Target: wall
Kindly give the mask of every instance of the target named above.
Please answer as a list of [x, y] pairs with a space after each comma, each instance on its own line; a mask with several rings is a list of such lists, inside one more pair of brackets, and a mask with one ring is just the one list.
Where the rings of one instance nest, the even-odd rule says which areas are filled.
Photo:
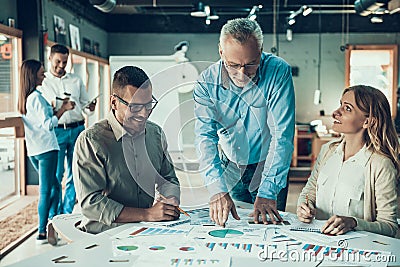
[[14, 18], [16, 22], [16, 27], [18, 26], [17, 15], [17, 2], [14, 0], [0, 0], [1, 5], [0, 12], [0, 23], [3, 24], [8, 25], [8, 18]]
[[64, 19], [67, 32], [67, 41], [66, 45], [70, 46], [69, 24], [76, 25], [79, 29], [80, 36], [81, 42], [81, 47], [83, 47], [82, 37], [84, 37], [90, 40], [93, 47], [93, 42], [98, 42], [100, 45], [100, 53], [102, 58], [108, 58], [108, 36], [107, 32], [76, 16], [72, 13], [64, 9], [60, 6], [54, 2], [50, 0], [43, 0], [44, 14], [48, 31], [48, 39], [54, 41], [55, 39], [53, 16], [54, 14]]
[[[321, 104], [313, 105], [314, 92], [318, 86], [318, 34], [299, 34], [293, 33], [293, 41], [288, 42], [283, 34], [279, 36], [279, 55], [292, 65], [299, 67], [299, 76], [293, 78], [296, 95], [296, 121], [306, 123], [319, 117], [319, 111], [324, 110], [326, 115], [330, 115], [333, 110], [338, 107], [341, 93], [344, 88], [344, 75], [345, 53], [339, 50], [342, 43], [342, 34], [322, 34], [320, 82], [321, 98]], [[186, 55], [192, 61], [215, 61], [219, 59], [217, 46], [218, 40], [218, 34], [133, 34], [109, 33], [109, 55], [168, 55], [173, 53], [173, 47], [180, 41], [185, 40], [189, 41], [190, 46]], [[374, 34], [349, 34], [349, 44], [400, 44], [400, 34]], [[270, 51], [272, 44], [272, 35], [264, 35], [264, 51]], [[184, 129], [185, 134], [184, 143], [193, 144], [193, 138], [190, 134], [191, 129]], [[183, 105], [189, 109], [182, 111], [182, 118], [190, 119], [192, 112], [190, 105]], [[181, 101], [187, 101], [191, 94], [181, 95]]]

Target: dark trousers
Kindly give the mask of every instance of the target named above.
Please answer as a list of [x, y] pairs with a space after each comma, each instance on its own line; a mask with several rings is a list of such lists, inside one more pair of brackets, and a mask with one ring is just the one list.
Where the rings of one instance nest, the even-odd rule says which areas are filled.
[[[257, 163], [248, 165], [239, 165], [239, 166], [235, 163], [230, 161], [222, 151], [221, 155], [221, 159], [224, 170], [223, 178], [224, 178], [229, 190], [230, 195], [234, 200], [241, 201], [254, 204], [258, 192], [258, 188], [260, 184], [263, 170], [264, 166], [264, 162]], [[289, 184], [288, 181], [288, 177], [286, 177], [287, 180], [286, 187], [282, 189], [279, 193], [277, 197], [277, 209], [281, 211], [285, 211], [288, 191]]]

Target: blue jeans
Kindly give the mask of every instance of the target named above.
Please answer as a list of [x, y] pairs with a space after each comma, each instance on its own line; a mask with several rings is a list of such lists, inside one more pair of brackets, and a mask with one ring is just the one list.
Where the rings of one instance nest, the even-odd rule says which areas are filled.
[[46, 233], [46, 228], [49, 217], [51, 219], [57, 210], [57, 208], [59, 201], [59, 195], [61, 191], [61, 188], [56, 178], [57, 161], [53, 160], [58, 156], [58, 151], [55, 150], [47, 152], [38, 155], [29, 157], [32, 164], [38, 173], [39, 179], [39, 200], [38, 205], [39, 225], [38, 229], [40, 234]]
[[64, 175], [65, 167], [65, 157], [66, 159], [66, 185], [64, 199], [62, 199], [62, 191], [60, 191], [60, 198], [57, 214], [68, 214], [72, 213], [75, 204], [76, 194], [73, 181], [72, 170], [72, 161], [75, 143], [79, 135], [84, 129], [84, 124], [76, 127], [64, 129], [65, 128], [55, 128], [55, 132], [57, 137], [58, 144], [60, 148], [58, 155], [57, 171], [56, 175], [58, 181], [61, 186]]
[[[236, 200], [254, 204], [258, 192], [258, 188], [261, 180], [262, 174], [264, 167], [264, 162], [242, 166], [238, 167], [236, 163], [230, 161], [222, 151], [220, 157], [222, 162], [222, 166], [224, 170], [223, 178], [224, 178], [231, 196], [235, 200]], [[286, 187], [282, 189], [279, 193], [277, 197], [277, 209], [285, 212], [288, 189], [289, 184], [287, 179]]]

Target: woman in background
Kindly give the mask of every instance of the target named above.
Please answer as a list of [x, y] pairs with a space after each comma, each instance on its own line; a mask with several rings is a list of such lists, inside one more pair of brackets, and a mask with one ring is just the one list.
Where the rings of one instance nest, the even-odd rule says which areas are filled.
[[[47, 233], [46, 229], [50, 208], [56, 211], [58, 204], [59, 193], [61, 189], [56, 178], [57, 159], [59, 147], [57, 141], [53, 128], [58, 125], [58, 120], [65, 111], [74, 108], [74, 103], [70, 101], [64, 101], [61, 108], [54, 115], [52, 107], [43, 97], [36, 87], [42, 84], [43, 79], [45, 78], [43, 65], [38, 61], [34, 60], [25, 60], [21, 66], [19, 95], [18, 102], [18, 109], [22, 116], [25, 132], [25, 138], [28, 156], [39, 176], [39, 200], [38, 205], [39, 225], [38, 230], [37, 243], [42, 244], [46, 242], [47, 238]], [[57, 239], [49, 237], [49, 242], [53, 245], [57, 244]]]
[[320, 231], [327, 234], [340, 235], [352, 230], [363, 230], [389, 236], [395, 236], [398, 229], [397, 220], [397, 185], [400, 167], [399, 160], [399, 143], [391, 116], [389, 103], [381, 91], [369, 86], [359, 85], [345, 89], [342, 95], [339, 108], [333, 112], [333, 130], [343, 134], [342, 138], [325, 144], [322, 148], [308, 182], [301, 192], [298, 202], [297, 215], [300, 221], [307, 223], [311, 222], [314, 216], [318, 219], [328, 220]]

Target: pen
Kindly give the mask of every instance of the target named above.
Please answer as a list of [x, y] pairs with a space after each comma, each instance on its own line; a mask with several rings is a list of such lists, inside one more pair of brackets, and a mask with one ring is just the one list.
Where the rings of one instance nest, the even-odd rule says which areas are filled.
[[[178, 206], [177, 205], [178, 210], [184, 214], [185, 215], [189, 217], [191, 216], [185, 211]], [[163, 199], [166, 200], [167, 198], [161, 194], [159, 192], [159, 196]]]
[[385, 243], [380, 241], [374, 240], [372, 242], [383, 245], [389, 245]]
[[305, 203], [308, 207], [309, 203], [309, 197], [307, 193], [306, 196], [306, 203]]

